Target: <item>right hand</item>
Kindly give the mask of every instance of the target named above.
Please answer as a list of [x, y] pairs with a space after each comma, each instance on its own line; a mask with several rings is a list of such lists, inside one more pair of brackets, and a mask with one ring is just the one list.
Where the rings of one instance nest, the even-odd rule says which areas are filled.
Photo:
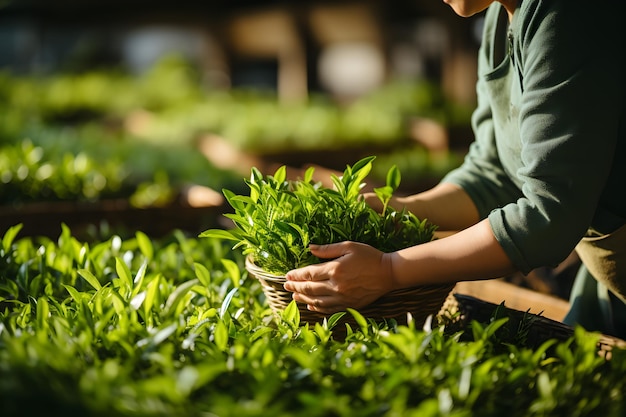
[[307, 305], [310, 310], [331, 314], [338, 311], [343, 311], [347, 308], [359, 308], [369, 304], [393, 289], [393, 281], [391, 273], [391, 260], [390, 256], [366, 244], [347, 241], [324, 245], [311, 245], [310, 249], [313, 254], [326, 261], [318, 264], [314, 264], [290, 271], [286, 275], [285, 289], [293, 293], [293, 299]]

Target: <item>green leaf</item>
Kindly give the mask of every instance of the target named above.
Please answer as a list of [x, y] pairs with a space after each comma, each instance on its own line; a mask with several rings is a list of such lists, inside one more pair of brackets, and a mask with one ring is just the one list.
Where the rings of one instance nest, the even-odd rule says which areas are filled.
[[63, 286], [68, 292], [74, 301], [76, 303], [80, 303], [81, 298], [82, 298], [79, 291], [78, 291], [73, 287], [69, 285], [64, 284]]
[[260, 193], [259, 194], [260, 189], [258, 183], [263, 180], [263, 176], [257, 168], [253, 167], [251, 170], [251, 176], [249, 181], [250, 193], [250, 198], [255, 202], [258, 200]]
[[144, 233], [138, 230], [135, 235], [137, 240], [138, 245], [143, 255], [150, 261], [153, 257], [154, 250], [151, 239]]
[[103, 287], [102, 286], [98, 280], [89, 270], [85, 269], [80, 269], [77, 271], [79, 275], [89, 283], [94, 289], [99, 290]]
[[8, 254], [11, 250], [11, 246], [18, 233], [19, 233], [23, 226], [22, 224], [17, 224], [17, 225], [10, 227], [5, 233], [2, 240], [2, 246], [4, 254]]
[[338, 224], [329, 224], [330, 228], [341, 236], [342, 239], [347, 240], [351, 240], [351, 234], [349, 230], [342, 225]]
[[197, 284], [200, 280], [194, 279], [181, 284], [177, 287], [170, 295], [166, 301], [165, 306], [165, 315], [171, 314], [185, 296], [186, 296], [193, 286]]
[[396, 165], [393, 165], [389, 170], [387, 173], [386, 180], [386, 186], [391, 188], [393, 192], [394, 191], [399, 187], [401, 180], [401, 176], [400, 171]]
[[213, 335], [215, 344], [220, 351], [225, 351], [228, 346], [228, 329], [223, 321], [219, 320], [215, 325], [215, 329]]
[[342, 196], [346, 195], [345, 194], [345, 190], [346, 188], [344, 182], [337, 175], [333, 174], [331, 174], [331, 182], [332, 182], [334, 186], [336, 191]]
[[[254, 220], [250, 216], [246, 214], [242, 215], [231, 213], [227, 213], [223, 216], [233, 221], [237, 229], [230, 229], [225, 232], [229, 233], [237, 238], [242, 233], [249, 234], [251, 230], [258, 226]], [[207, 237], [206, 235], [201, 237]]]
[[142, 284], [144, 279], [148, 264], [148, 260], [146, 258], [138, 270], [133, 281], [134, 287], [134, 288], [131, 294], [136, 295], [142, 287]]
[[201, 233], [198, 237], [207, 238], [212, 238], [224, 240], [231, 240], [238, 241], [240, 238], [227, 230], [219, 229], [210, 229]]
[[300, 322], [300, 312], [298, 306], [296, 302], [292, 300], [287, 306], [281, 313], [281, 317], [283, 321], [289, 323], [295, 327], [299, 326]]
[[283, 165], [276, 170], [273, 176], [278, 185], [282, 184], [286, 179], [286, 166]]
[[238, 202], [234, 199], [237, 195], [233, 192], [227, 189], [223, 189], [222, 192], [227, 202], [236, 210], [242, 209], [241, 208], [241, 204], [237, 203]]
[[133, 281], [131, 273], [129, 267], [121, 258], [117, 257], [115, 258], [116, 266], [116, 271], [118, 275], [121, 280], [129, 290], [133, 288]]
[[[393, 189], [389, 186], [382, 186], [384, 187], [379, 187], [374, 189], [374, 191], [377, 196], [381, 202], [385, 205], [386, 205], [392, 196], [393, 192]], [[382, 213], [385, 213], [385, 210], [383, 210]]]
[[276, 221], [275, 226], [286, 233], [297, 236], [295, 237], [300, 240], [299, 246], [304, 248], [308, 247], [309, 243], [309, 236], [307, 232], [301, 227], [298, 224], [290, 222]]
[[261, 338], [267, 334], [272, 333], [273, 329], [270, 327], [259, 327], [254, 331], [250, 337], [250, 341], [253, 342]]
[[141, 291], [132, 297], [129, 304], [133, 310], [138, 310], [141, 306], [145, 300], [147, 296], [147, 291]]
[[314, 174], [315, 168], [312, 166], [311, 166], [306, 169], [303, 180], [304, 183], [310, 183], [312, 180]]
[[91, 308], [90, 309], [89, 301], [84, 298], [81, 300], [79, 312], [80, 313], [80, 317], [86, 324], [89, 328], [93, 328], [94, 324], [94, 320]]
[[251, 198], [251, 197], [243, 195], [235, 195], [233, 194], [229, 199], [230, 202], [235, 203], [237, 209], [239, 210], [243, 210], [247, 207], [250, 206], [254, 206], [257, 202]]
[[[356, 172], [366, 168], [369, 164], [371, 169], [371, 164], [376, 158], [376, 156], [369, 156], [363, 158], [352, 165], [352, 172]], [[369, 172], [369, 169], [366, 170]]]
[[151, 346], [157, 346], [169, 338], [171, 335], [175, 333], [178, 327], [178, 323], [173, 323], [156, 332], [155, 334], [148, 338], [143, 339], [138, 341], [137, 344], [138, 347]]
[[225, 269], [227, 273], [231, 278], [233, 284], [236, 288], [240, 286], [241, 274], [239, 267], [235, 262], [229, 259], [223, 258], [221, 262]]
[[365, 177], [371, 172], [374, 155], [360, 160], [352, 166], [347, 165], [342, 177], [331, 174], [332, 187], [326, 187], [322, 183], [312, 184], [314, 167], [309, 167], [304, 175], [305, 180], [286, 181], [286, 169], [277, 169], [273, 176], [264, 177], [258, 169], [253, 168], [249, 180], [244, 180], [251, 187], [251, 197], [224, 192], [236, 212], [223, 214], [234, 223], [234, 228], [227, 230], [207, 230], [199, 236], [234, 241], [233, 249], [239, 249], [245, 254], [256, 253], [259, 266], [279, 275], [304, 264], [320, 261], [311, 256], [307, 246], [311, 243], [331, 243], [339, 241], [352, 240], [369, 244], [387, 252], [396, 250], [431, 240], [434, 229], [408, 214], [387, 211], [387, 204], [400, 180], [398, 167], [392, 167], [388, 172], [389, 185], [375, 191], [383, 201], [383, 217], [371, 208], [360, 198]]
[[356, 310], [351, 308], [347, 308], [347, 312], [349, 312], [354, 318], [356, 322], [359, 326], [362, 332], [367, 335], [369, 333], [368, 328], [368, 323], [364, 316]]
[[161, 275], [159, 274], [148, 284], [146, 297], [144, 303], [144, 311], [147, 317], [149, 313], [156, 300], [157, 295], [159, 291], [159, 288], [161, 279]]
[[552, 383], [551, 383], [549, 374], [545, 372], [540, 372], [537, 378], [537, 386], [540, 396], [547, 399], [552, 399], [553, 389]]
[[532, 359], [533, 363], [539, 363], [549, 348], [553, 346], [558, 342], [557, 339], [550, 339], [541, 344], [541, 345], [533, 354]]
[[195, 262], [194, 265], [194, 269], [196, 276], [202, 285], [208, 288], [210, 287], [211, 283], [211, 274], [207, 267], [201, 263]]
[[328, 323], [328, 328], [330, 329], [334, 328], [341, 319], [345, 316], [346, 312], [339, 312], [332, 314], [328, 320], [327, 325]]
[[234, 296], [237, 292], [239, 288], [234, 288], [229, 291], [229, 292], [224, 299], [221, 306], [219, 311], [220, 317], [224, 317], [227, 310]]
[[38, 328], [44, 330], [48, 328], [48, 324], [49, 316], [50, 312], [49, 305], [45, 297], [40, 297], [37, 301], [37, 306], [36, 310], [37, 318], [37, 322]]

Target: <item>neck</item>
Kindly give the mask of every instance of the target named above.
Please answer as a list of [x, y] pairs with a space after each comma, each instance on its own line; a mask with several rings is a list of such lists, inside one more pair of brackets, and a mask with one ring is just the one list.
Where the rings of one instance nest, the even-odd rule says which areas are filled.
[[512, 21], [513, 16], [519, 2], [519, 0], [498, 0], [504, 7], [507, 11], [509, 21]]

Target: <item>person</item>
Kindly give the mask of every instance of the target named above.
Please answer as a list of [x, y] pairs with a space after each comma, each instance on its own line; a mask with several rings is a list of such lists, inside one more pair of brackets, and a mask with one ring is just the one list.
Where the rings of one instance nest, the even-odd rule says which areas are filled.
[[[483, 36], [478, 55], [477, 105], [471, 119], [474, 139], [461, 166], [447, 174], [434, 188], [413, 195], [393, 197], [392, 207], [405, 208], [437, 225], [439, 230], [456, 231], [449, 236], [388, 254], [357, 242], [311, 245], [310, 250], [325, 262], [287, 272], [284, 288], [311, 310], [328, 313], [365, 306], [391, 290], [419, 285], [503, 277], [519, 271], [525, 274], [538, 267], [555, 267], [575, 249], [582, 261], [571, 292], [570, 310], [563, 322], [623, 338], [626, 334], [626, 137], [624, 25], [620, 23], [624, 6], [621, 0], [457, 0], [444, 0], [459, 16], [468, 17], [484, 12]], [[364, 193], [367, 201], [375, 207], [376, 197]]]

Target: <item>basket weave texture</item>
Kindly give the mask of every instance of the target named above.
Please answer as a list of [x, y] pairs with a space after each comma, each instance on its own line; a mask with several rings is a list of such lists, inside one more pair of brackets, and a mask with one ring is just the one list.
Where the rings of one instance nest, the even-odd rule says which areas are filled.
[[[454, 284], [432, 285], [414, 287], [393, 291], [383, 296], [374, 302], [357, 310], [367, 319], [373, 319], [379, 322], [393, 319], [400, 324], [406, 324], [409, 312], [416, 325], [421, 326], [428, 316], [438, 314], [444, 302], [454, 287]], [[283, 285], [286, 280], [284, 276], [271, 274], [258, 267], [248, 256], [245, 265], [249, 274], [260, 281], [263, 291], [270, 306], [274, 312], [278, 313], [285, 309], [292, 301], [292, 293], [284, 289]], [[305, 304], [298, 303], [301, 323], [311, 323], [322, 322], [328, 315], [308, 310]], [[350, 314], [346, 314], [341, 322], [356, 324]]]
[[[454, 330], [460, 330], [466, 328], [472, 320], [485, 324], [492, 322], [498, 312], [498, 318], [508, 318], [505, 328], [510, 336], [516, 335], [525, 322], [527, 329], [524, 345], [533, 349], [537, 349], [545, 342], [552, 339], [563, 342], [571, 338], [574, 334], [574, 327], [565, 324], [539, 315], [506, 307], [504, 303], [497, 305], [468, 295], [455, 293], [453, 291], [444, 303], [441, 314], [446, 314], [447, 325]], [[600, 334], [597, 346], [599, 354], [607, 359], [611, 358], [611, 352], [614, 347], [626, 349], [626, 341], [610, 335]], [[509, 344], [515, 341], [509, 340]]]

